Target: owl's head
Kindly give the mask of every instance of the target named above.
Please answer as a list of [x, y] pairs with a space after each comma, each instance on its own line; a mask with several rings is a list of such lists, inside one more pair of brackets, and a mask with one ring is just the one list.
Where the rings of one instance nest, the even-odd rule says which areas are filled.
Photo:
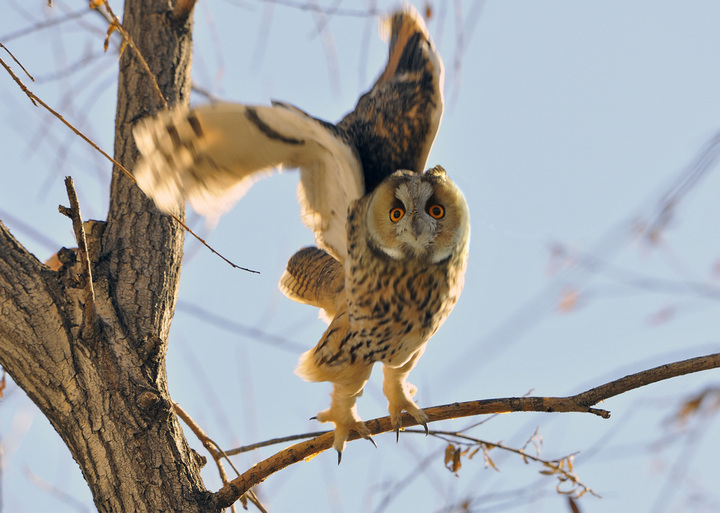
[[458, 187], [451, 181], [442, 167], [437, 166], [421, 174], [405, 170], [398, 171], [384, 180], [373, 192], [368, 204], [367, 223], [370, 246], [392, 258], [398, 260], [413, 258], [427, 260], [433, 263], [441, 262], [450, 256], [458, 245], [466, 244], [469, 233], [469, 213], [465, 199]]

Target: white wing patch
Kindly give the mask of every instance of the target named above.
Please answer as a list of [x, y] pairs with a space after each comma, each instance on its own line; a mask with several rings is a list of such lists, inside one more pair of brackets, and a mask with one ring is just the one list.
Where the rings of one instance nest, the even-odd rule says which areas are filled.
[[345, 222], [350, 202], [362, 196], [364, 189], [361, 166], [354, 150], [325, 125], [296, 108], [280, 103], [269, 106], [248, 106], [230, 103], [219, 103], [200, 107], [189, 111], [185, 108], [176, 108], [142, 120], [133, 128], [134, 136], [142, 157], [137, 164], [134, 172], [138, 185], [164, 211], [173, 211], [181, 201], [189, 200], [195, 210], [202, 215], [216, 216], [226, 211], [259, 179], [280, 168], [300, 168], [299, 198], [304, 222], [315, 234], [317, 244], [342, 262], [347, 255]]

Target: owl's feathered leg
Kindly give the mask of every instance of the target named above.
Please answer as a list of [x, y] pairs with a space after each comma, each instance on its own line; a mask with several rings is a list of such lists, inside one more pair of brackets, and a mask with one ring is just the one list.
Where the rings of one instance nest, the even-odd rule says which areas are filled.
[[402, 427], [402, 412], [405, 411], [411, 415], [417, 422], [423, 425], [427, 435], [428, 431], [427, 423], [428, 417], [416, 404], [411, 397], [415, 395], [417, 390], [415, 386], [407, 382], [407, 377], [416, 364], [420, 357], [424, 351], [424, 347], [416, 352], [404, 365], [395, 368], [391, 367], [386, 364], [383, 367], [384, 378], [383, 385], [383, 391], [388, 401], [388, 412], [389, 410], [392, 425], [395, 429], [398, 439], [399, 437], [399, 432]]
[[332, 422], [335, 426], [333, 447], [338, 453], [338, 463], [339, 463], [349, 435], [351, 431], [355, 431], [362, 437], [370, 441], [375, 445], [365, 424], [359, 416], [357, 412], [356, 399], [362, 395], [363, 389], [369, 377], [372, 366], [367, 366], [355, 373], [353, 379], [349, 381], [333, 382], [333, 390], [331, 394], [331, 403], [330, 408], [317, 414], [316, 419], [321, 422]]

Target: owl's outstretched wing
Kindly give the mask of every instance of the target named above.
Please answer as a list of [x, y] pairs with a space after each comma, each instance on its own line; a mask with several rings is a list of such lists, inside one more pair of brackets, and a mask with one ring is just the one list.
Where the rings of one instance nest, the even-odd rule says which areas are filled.
[[304, 222], [315, 234], [317, 244], [342, 262], [347, 254], [345, 221], [349, 203], [362, 196], [364, 188], [361, 166], [354, 148], [343, 139], [344, 135], [334, 126], [316, 119], [288, 104], [276, 103], [271, 106], [249, 106], [231, 103], [216, 103], [192, 109], [175, 108], [141, 120], [133, 129], [138, 148], [142, 156], [133, 172], [140, 188], [153, 199], [160, 210], [171, 211], [180, 201], [189, 200], [195, 210], [204, 215], [219, 215], [240, 198], [255, 181], [277, 168], [301, 168], [298, 192]]
[[423, 19], [414, 7], [408, 5], [387, 20], [390, 36], [389, 54], [386, 67], [372, 88], [360, 98], [354, 110], [338, 123], [338, 127], [345, 130], [357, 149], [363, 168], [365, 184], [365, 193], [369, 193], [388, 176], [400, 169], [407, 169], [419, 173], [423, 172], [442, 117], [444, 72], [442, 61], [433, 44]]

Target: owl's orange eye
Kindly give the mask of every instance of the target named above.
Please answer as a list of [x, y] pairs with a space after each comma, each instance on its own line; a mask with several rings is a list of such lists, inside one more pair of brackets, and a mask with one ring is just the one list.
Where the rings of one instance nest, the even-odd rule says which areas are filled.
[[430, 216], [436, 219], [440, 219], [444, 217], [445, 213], [445, 210], [443, 206], [439, 204], [434, 204], [430, 206], [429, 206], [427, 210]]
[[392, 222], [398, 222], [404, 216], [405, 212], [406, 211], [402, 208], [400, 207], [396, 207], [391, 210], [389, 215]]

